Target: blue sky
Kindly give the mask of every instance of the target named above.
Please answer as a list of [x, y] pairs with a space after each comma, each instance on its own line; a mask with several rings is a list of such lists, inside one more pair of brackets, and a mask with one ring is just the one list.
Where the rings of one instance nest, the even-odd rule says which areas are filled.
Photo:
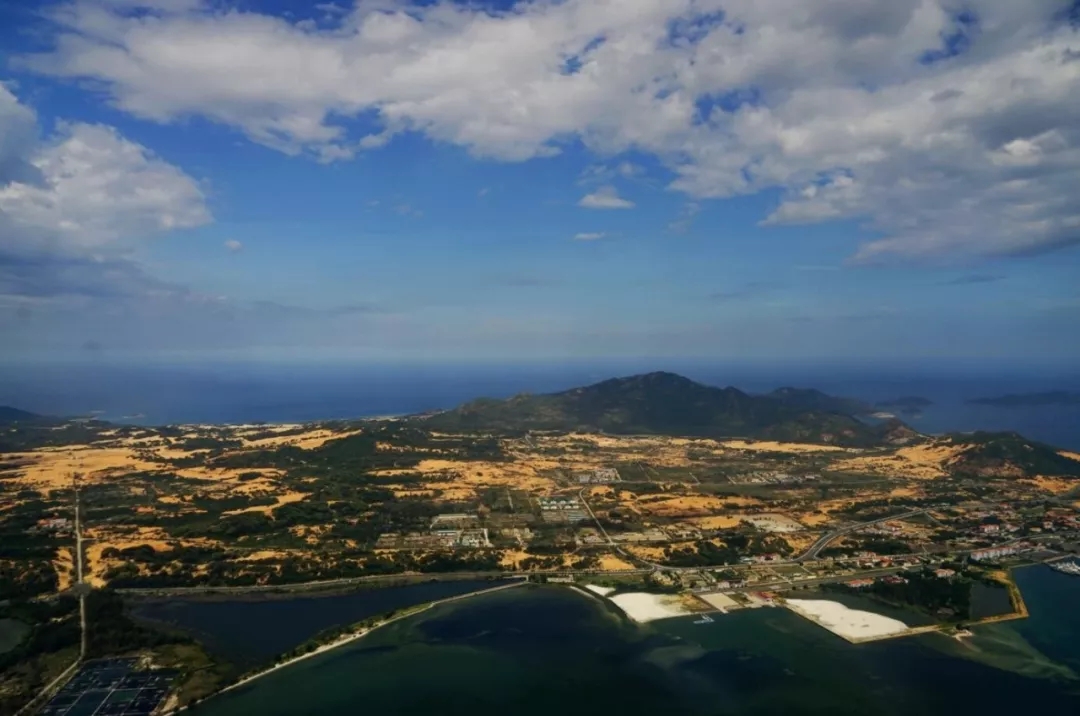
[[77, 0], [0, 5], [0, 330], [6, 359], [181, 357], [187, 359], [519, 360], [624, 356], [801, 360], [977, 357], [1068, 361], [1080, 357], [1080, 61], [1080, 37], [1072, 1], [898, 0], [885, 6], [860, 0], [815, 0], [779, 13], [779, 0], [632, 0], [454, 4], [372, 0], [350, 4], [181, 0]]

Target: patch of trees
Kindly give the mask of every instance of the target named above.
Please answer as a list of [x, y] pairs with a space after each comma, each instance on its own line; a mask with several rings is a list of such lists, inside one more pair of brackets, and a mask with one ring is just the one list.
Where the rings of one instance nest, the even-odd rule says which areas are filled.
[[694, 567], [737, 564], [742, 557], [769, 554], [789, 555], [792, 550], [785, 540], [775, 535], [767, 534], [749, 534], [737, 532], [725, 532], [720, 534], [721, 546], [707, 540], [701, 540], [694, 543], [692, 548], [683, 548], [677, 549], [665, 548], [665, 562], [673, 566]]
[[845, 556], [853, 551], [861, 551], [872, 552], [878, 555], [891, 555], [912, 554], [912, 548], [910, 544], [901, 540], [892, 539], [885, 537], [870, 537], [863, 539], [846, 538], [840, 546], [830, 547], [820, 551], [819, 556], [824, 558]]
[[242, 447], [244, 443], [240, 440], [208, 436], [201, 436], [182, 440], [178, 446], [181, 449], [190, 451], [201, 450], [208, 450], [220, 452], [230, 449], [237, 449]]
[[107, 423], [98, 421], [80, 421], [66, 422], [54, 419], [41, 418], [35, 421], [14, 423], [0, 436], [0, 453], [25, 452], [45, 447], [75, 444], [85, 444], [100, 439], [100, 433], [113, 427]]
[[48, 602], [19, 602], [0, 608], [0, 618], [14, 618], [30, 627], [28, 634], [10, 650], [0, 654], [0, 714], [13, 714], [45, 686], [47, 681], [57, 675], [59, 669], [54, 665], [49, 669], [49, 660], [51, 656], [65, 649], [71, 650], [71, 662], [76, 655], [80, 637], [77, 614], [78, 602], [72, 598], [62, 598]]
[[167, 644], [189, 642], [189, 638], [149, 628], [135, 622], [127, 615], [122, 599], [112, 590], [95, 590], [86, 596], [87, 624], [87, 646], [89, 655], [96, 657], [120, 654], [144, 648], [150, 648]]
[[907, 581], [895, 583], [878, 580], [872, 585], [864, 589], [856, 590], [843, 584], [830, 585], [826, 588], [857, 593], [868, 593], [882, 600], [893, 604], [912, 606], [936, 615], [943, 615], [959, 620], [967, 620], [970, 616], [970, 601], [971, 583], [965, 579], [940, 579], [931, 572], [925, 571], [905, 574]]
[[58, 588], [58, 578], [52, 564], [47, 560], [25, 558], [19, 561], [0, 561], [0, 601], [29, 599], [44, 594], [55, 592]]

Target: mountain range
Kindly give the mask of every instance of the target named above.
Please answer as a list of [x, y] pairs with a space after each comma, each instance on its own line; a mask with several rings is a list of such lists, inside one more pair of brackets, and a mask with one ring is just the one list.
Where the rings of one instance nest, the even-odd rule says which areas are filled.
[[656, 434], [717, 437], [747, 437], [853, 446], [898, 445], [917, 439], [920, 435], [897, 420], [871, 424], [854, 417], [866, 411], [866, 405], [858, 401], [830, 396], [817, 390], [782, 388], [765, 395], [752, 395], [731, 387], [721, 388], [704, 385], [670, 372], [653, 373], [612, 379], [588, 386], [546, 395], [522, 394], [506, 400], [480, 399], [424, 419], [432, 429], [446, 430], [584, 430], [623, 434]]

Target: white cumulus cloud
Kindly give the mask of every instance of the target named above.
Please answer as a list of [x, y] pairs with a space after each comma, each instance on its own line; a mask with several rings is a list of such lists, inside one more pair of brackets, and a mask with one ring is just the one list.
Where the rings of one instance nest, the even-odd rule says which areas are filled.
[[[285, 152], [338, 161], [381, 146], [403, 131], [464, 147], [477, 156], [515, 162], [554, 154], [574, 141], [608, 159], [628, 150], [653, 156], [675, 175], [671, 187], [699, 200], [780, 190], [783, 200], [764, 220], [776, 224], [855, 219], [871, 234], [855, 260], [1035, 253], [1080, 242], [1080, 211], [1075, 196], [1080, 174], [1080, 32], [1068, 16], [1074, 0], [609, 0], [523, 0], [504, 10], [447, 1], [418, 6], [390, 0], [358, 2], [351, 10], [318, 18], [291, 19], [190, 0], [77, 0], [55, 10], [55, 48], [20, 60], [24, 67], [54, 76], [95, 82], [122, 111], [167, 123], [196, 115], [236, 128], [255, 141]], [[620, 209], [614, 190], [582, 203]], [[350, 129], [355, 118], [373, 125], [361, 132]]]
[[37, 182], [12, 181], [0, 187], [0, 211], [11, 223], [11, 242], [45, 242], [53, 249], [91, 249], [174, 229], [195, 227], [208, 222], [210, 215], [198, 184], [179, 169], [153, 156], [146, 148], [122, 138], [113, 128], [99, 125], [71, 124], [62, 126], [57, 137], [37, 150], [28, 162], [41, 174]]
[[100, 297], [137, 294], [180, 295], [184, 290], [148, 276], [128, 255], [138, 241], [175, 229], [196, 227], [212, 219], [197, 181], [107, 126], [62, 122], [53, 136], [39, 140], [38, 122], [34, 111], [17, 100], [12, 92], [0, 84], [0, 301], [63, 296]]
[[578, 205], [584, 208], [608, 210], [613, 209], [629, 209], [635, 207], [634, 203], [624, 198], [620, 197], [615, 187], [608, 185], [600, 187], [595, 191], [582, 197]]
[[243, 243], [238, 240], [233, 239], [229, 239], [224, 242], [224, 247], [230, 252], [235, 253], [240, 251], [244, 249]]
[[602, 232], [582, 232], [575, 235], [573, 239], [580, 241], [595, 241], [606, 237], [606, 233]]

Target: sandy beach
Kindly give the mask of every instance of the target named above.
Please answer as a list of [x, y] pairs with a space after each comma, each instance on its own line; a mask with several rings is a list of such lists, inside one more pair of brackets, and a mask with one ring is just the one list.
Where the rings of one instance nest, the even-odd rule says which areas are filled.
[[690, 613], [680, 602], [680, 597], [673, 595], [661, 595], [645, 593], [625, 593], [608, 598], [627, 614], [630, 619], [636, 622], [643, 623], [661, 619], [684, 616]]
[[849, 640], [864, 640], [896, 635], [909, 631], [910, 627], [899, 620], [865, 611], [852, 609], [838, 602], [822, 600], [787, 599], [785, 604], [794, 612], [814, 622], [837, 635]]

